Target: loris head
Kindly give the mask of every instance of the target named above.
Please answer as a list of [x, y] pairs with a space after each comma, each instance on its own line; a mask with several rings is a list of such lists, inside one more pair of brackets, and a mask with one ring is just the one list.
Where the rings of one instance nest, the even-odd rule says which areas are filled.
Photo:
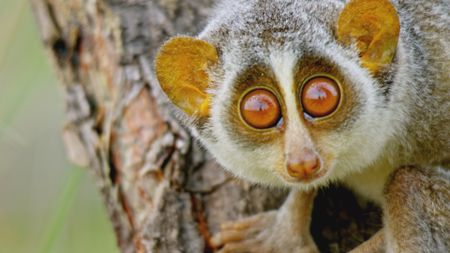
[[244, 178], [261, 183], [305, 187], [320, 185], [339, 178], [351, 171], [363, 169], [375, 161], [393, 133], [393, 118], [388, 109], [388, 102], [383, 91], [386, 85], [377, 76], [390, 68], [397, 48], [399, 32], [399, 20], [394, 8], [388, 0], [353, 0], [346, 4], [338, 0], [316, 1], [290, 0], [280, 1], [251, 0], [247, 1], [226, 1], [218, 7], [210, 24], [198, 38], [176, 37], [170, 40], [160, 49], [156, 62], [156, 71], [161, 87], [171, 101], [182, 111], [196, 135], [225, 168]]

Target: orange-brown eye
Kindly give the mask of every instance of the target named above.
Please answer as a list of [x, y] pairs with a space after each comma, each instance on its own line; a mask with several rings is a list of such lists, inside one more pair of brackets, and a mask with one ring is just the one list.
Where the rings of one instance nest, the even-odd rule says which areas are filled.
[[306, 82], [303, 87], [301, 94], [301, 100], [303, 107], [304, 112], [310, 116], [315, 118], [324, 117], [329, 115], [333, 113], [337, 108], [339, 104], [340, 100], [340, 92], [338, 84], [332, 79], [325, 77], [315, 77]]
[[281, 112], [280, 105], [276, 96], [271, 92], [267, 90], [263, 89], [255, 89], [244, 96], [241, 102], [240, 107], [241, 114], [243, 119], [246, 123], [252, 127], [259, 129], [265, 129], [270, 128], [276, 126], [279, 121], [281, 117]]

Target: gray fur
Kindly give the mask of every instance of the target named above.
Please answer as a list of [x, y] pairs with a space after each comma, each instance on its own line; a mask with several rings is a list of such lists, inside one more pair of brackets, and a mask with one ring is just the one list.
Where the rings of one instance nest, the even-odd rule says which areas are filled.
[[[367, 198], [383, 203], [386, 197], [382, 194], [388, 175], [400, 166], [407, 165], [428, 168], [448, 165], [450, 161], [450, 0], [394, 0], [401, 22], [400, 40], [395, 60], [382, 76], [373, 76], [360, 65], [356, 47], [347, 48], [339, 44], [334, 35], [337, 17], [346, 4], [343, 0], [225, 0], [218, 4], [208, 25], [198, 37], [216, 46], [220, 55], [220, 63], [209, 71], [213, 81], [209, 90], [213, 98], [211, 116], [204, 125], [193, 124], [191, 129], [225, 168], [240, 176], [255, 182], [304, 189], [321, 186], [333, 181], [342, 181]], [[230, 131], [227, 115], [237, 76], [250, 67], [257, 64], [274, 68], [274, 53], [278, 56], [277, 61], [289, 65], [289, 59], [284, 62], [281, 52], [290, 52], [286, 57], [299, 61], [304, 57], [313, 55], [330, 61], [346, 76], [360, 105], [335, 132], [324, 133], [317, 145], [320, 153], [332, 151], [336, 158], [330, 166], [332, 171], [322, 179], [303, 185], [295, 185], [282, 181], [273, 167], [279, 166], [284, 154], [278, 143], [270, 146], [239, 145], [239, 133]], [[415, 224], [418, 219], [406, 219], [408, 215], [420, 215], [410, 208], [398, 213], [386, 211], [388, 252], [396, 248], [395, 237], [390, 232], [402, 233], [390, 219], [398, 219], [408, 226], [430, 226], [431, 223]], [[423, 241], [449, 239], [438, 225], [437, 230], [430, 234], [423, 233]], [[441, 252], [444, 246], [448, 251], [448, 245], [437, 240], [427, 252]], [[436, 194], [444, 197], [437, 202], [450, 202], [448, 194]], [[444, 219], [444, 223], [449, 223], [448, 216], [440, 216], [438, 210], [436, 219]], [[388, 191], [391, 201], [401, 201]], [[420, 230], [412, 239], [420, 241]], [[390, 203], [386, 206], [397, 207], [402, 203]], [[423, 248], [416, 246], [414, 252], [420, 252]], [[294, 133], [285, 138], [296, 138]], [[448, 175], [443, 179], [448, 186]], [[392, 180], [390, 184], [397, 185], [396, 180]], [[433, 180], [434, 175], [427, 180]]]

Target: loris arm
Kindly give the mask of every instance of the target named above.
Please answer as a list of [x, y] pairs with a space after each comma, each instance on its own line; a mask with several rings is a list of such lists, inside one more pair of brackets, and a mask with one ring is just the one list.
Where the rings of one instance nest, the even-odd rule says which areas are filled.
[[[386, 186], [385, 192], [384, 219], [384, 228], [377, 233], [370, 239], [353, 250], [351, 253], [414, 253], [418, 252], [429, 253], [446, 252], [450, 245], [450, 183], [450, 172], [437, 168], [424, 169], [413, 167], [403, 167], [394, 172]], [[286, 252], [301, 253], [318, 251], [309, 232], [311, 211], [315, 193], [304, 193], [293, 190], [283, 205], [279, 210], [261, 214], [239, 221], [222, 226], [222, 231], [213, 238], [213, 244], [218, 247], [223, 246], [221, 253], [235, 253], [248, 252], [269, 253]]]
[[385, 189], [385, 204], [384, 208], [385, 234], [387, 252], [405, 253], [416, 252], [448, 252], [450, 244], [450, 172], [438, 167], [421, 168], [413, 167], [405, 167], [395, 171]]
[[349, 253], [376, 253], [380, 252], [397, 253], [414, 253], [418, 252], [423, 253], [447, 252], [450, 247], [450, 173], [440, 168], [431, 168], [403, 167], [394, 172], [386, 186], [385, 191], [385, 203], [383, 208], [384, 216], [384, 228], [375, 235], [369, 240]]
[[282, 252], [297, 253], [314, 253], [318, 252], [317, 248], [310, 234], [310, 229], [311, 213], [315, 196], [315, 192], [302, 192], [295, 190], [291, 190], [290, 194], [282, 206], [279, 210], [263, 213], [241, 220], [223, 225], [220, 232], [212, 238], [212, 242], [214, 246], [223, 248], [218, 252], [223, 253], [278, 253]]

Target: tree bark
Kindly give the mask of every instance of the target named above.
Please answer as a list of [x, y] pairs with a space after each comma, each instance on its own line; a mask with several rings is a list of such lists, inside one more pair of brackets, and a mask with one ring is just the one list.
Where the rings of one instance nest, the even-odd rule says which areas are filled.
[[[63, 135], [69, 157], [75, 164], [89, 168], [98, 185], [111, 221], [114, 227], [118, 245], [122, 252], [153, 252], [163, 253], [186, 252], [191, 253], [216, 251], [209, 244], [210, 235], [218, 231], [220, 223], [278, 207], [282, 202], [286, 192], [254, 186], [235, 179], [216, 164], [207, 152], [201, 149], [186, 130], [171, 114], [157, 85], [153, 71], [153, 56], [163, 41], [176, 34], [195, 35], [204, 27], [214, 0], [31, 0], [34, 11], [44, 44], [61, 80], [66, 104], [66, 120]], [[349, 191], [334, 187], [320, 193], [314, 208], [312, 231], [316, 241], [323, 252], [345, 252], [369, 237], [380, 227], [379, 211], [370, 204], [362, 208]]]

